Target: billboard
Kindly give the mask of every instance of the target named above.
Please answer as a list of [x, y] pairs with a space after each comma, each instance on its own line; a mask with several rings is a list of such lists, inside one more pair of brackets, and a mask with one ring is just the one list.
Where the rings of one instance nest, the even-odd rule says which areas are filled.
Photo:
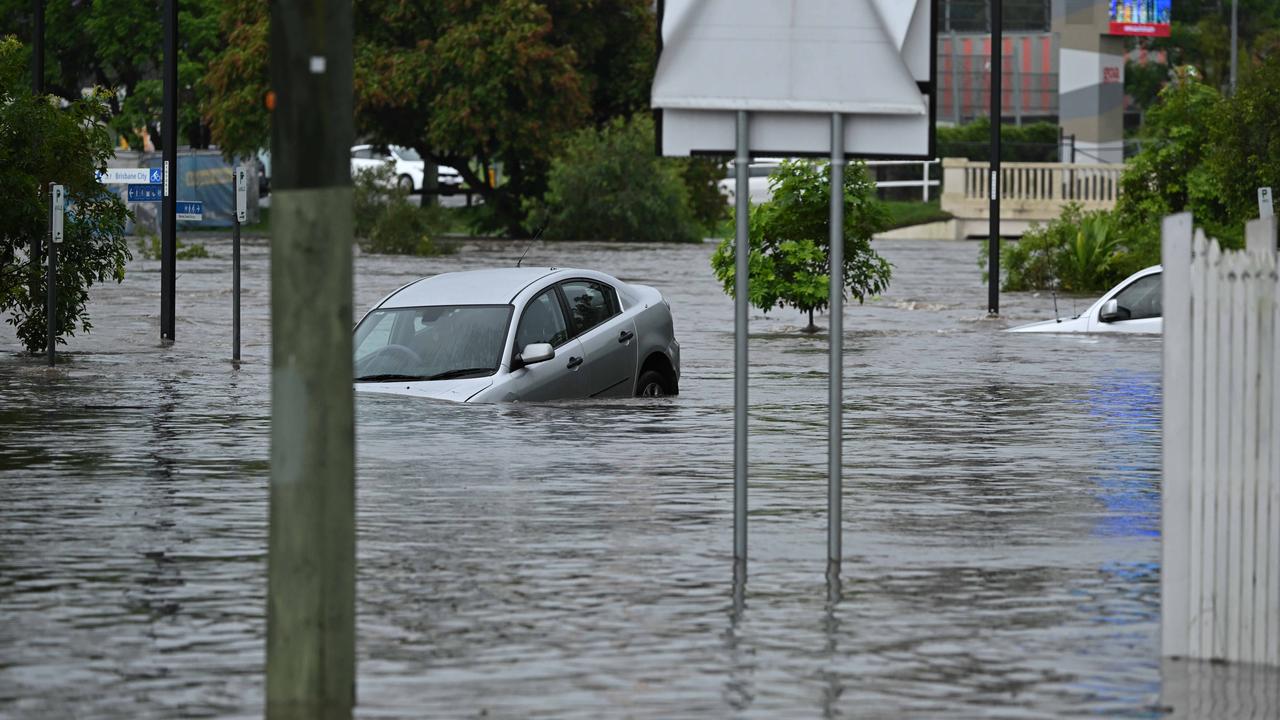
[[776, 0], [659, 0], [659, 57], [651, 92], [651, 106], [655, 109], [658, 150], [664, 156], [735, 153], [737, 111], [750, 112], [748, 145], [751, 156], [829, 156], [832, 114], [844, 115], [844, 146], [847, 157], [932, 158], [934, 139], [934, 79], [936, 67], [935, 0], [814, 0], [783, 2]]
[[1171, 12], [1171, 0], [1110, 0], [1110, 21], [1109, 34], [1114, 35], [1157, 37], [1166, 37], [1170, 35]]

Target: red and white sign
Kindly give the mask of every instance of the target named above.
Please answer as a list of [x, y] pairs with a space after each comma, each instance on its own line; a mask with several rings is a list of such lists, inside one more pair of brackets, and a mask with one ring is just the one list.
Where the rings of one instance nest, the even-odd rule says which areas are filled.
[[1113, 35], [1159, 37], [1166, 37], [1170, 35], [1171, 26], [1167, 24], [1145, 23], [1110, 22], [1109, 34]]

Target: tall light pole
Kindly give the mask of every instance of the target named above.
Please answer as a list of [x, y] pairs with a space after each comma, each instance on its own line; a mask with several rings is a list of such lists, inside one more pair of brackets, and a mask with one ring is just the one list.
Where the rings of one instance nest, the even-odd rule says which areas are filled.
[[1236, 90], [1237, 82], [1238, 31], [1238, 0], [1232, 0], [1231, 34], [1230, 55], [1230, 91], [1233, 96]]
[[176, 148], [178, 143], [177, 104], [178, 0], [165, 0], [163, 6], [163, 105], [161, 123], [163, 182], [160, 226], [161, 230], [161, 300], [160, 317], [162, 342], [172, 343], [175, 339], [176, 283], [176, 184], [177, 175]]
[[1003, 45], [1002, 22], [1002, 0], [991, 0], [990, 11], [991, 28], [990, 107], [990, 148], [989, 201], [989, 251], [988, 256], [989, 291], [988, 314], [993, 317], [999, 314], [1000, 243], [1000, 165], [1001, 143]]

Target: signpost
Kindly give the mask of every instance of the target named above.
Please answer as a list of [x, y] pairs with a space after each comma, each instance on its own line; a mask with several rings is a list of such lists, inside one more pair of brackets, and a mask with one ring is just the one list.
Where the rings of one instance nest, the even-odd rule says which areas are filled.
[[848, 0], [838, 3], [780, 3], [775, 0], [667, 0], [659, 5], [660, 55], [651, 93], [651, 106], [655, 109], [658, 152], [668, 156], [736, 153], [735, 320], [734, 547], [735, 577], [746, 577], [747, 405], [748, 208], [747, 169], [751, 156], [830, 156], [832, 163], [830, 326], [829, 489], [828, 578], [837, 577], [841, 560], [842, 434], [842, 302], [844, 289], [841, 252], [843, 236], [842, 163], [848, 158], [932, 159], [934, 142], [936, 51], [935, 0]]
[[47, 300], [47, 351], [49, 367], [55, 366], [55, 356], [57, 321], [57, 251], [64, 238], [65, 206], [65, 188], [61, 185], [50, 183], [50, 241], [47, 254], [48, 261]]
[[129, 202], [162, 202], [162, 185], [145, 185], [131, 184], [127, 186], [127, 198]]
[[175, 205], [176, 213], [176, 220], [194, 222], [198, 222], [203, 220], [203, 201], [176, 201]]
[[1273, 199], [1272, 187], [1259, 187], [1258, 192], [1259, 218], [1265, 218], [1274, 216]]
[[[97, 181], [106, 184], [124, 184], [128, 185], [143, 184], [156, 184], [160, 182], [159, 177], [153, 177], [153, 172], [150, 168], [108, 168], [96, 173]], [[158, 169], [154, 173], [158, 173]]]
[[235, 214], [233, 244], [233, 361], [238, 364], [241, 358], [240, 351], [240, 284], [241, 224], [247, 220], [248, 178], [248, 172], [245, 165], [237, 165], [234, 172], [235, 198]]

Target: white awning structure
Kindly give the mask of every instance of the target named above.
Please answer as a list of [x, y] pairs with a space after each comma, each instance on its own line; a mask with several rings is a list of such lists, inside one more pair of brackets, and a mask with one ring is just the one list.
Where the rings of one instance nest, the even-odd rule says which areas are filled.
[[651, 105], [660, 111], [661, 147], [665, 156], [734, 150], [734, 116], [740, 110], [752, 112], [750, 145], [753, 154], [826, 154], [830, 147], [830, 114], [846, 114], [846, 146], [849, 156], [922, 156], [928, 154], [932, 129], [930, 105], [934, 59], [933, 0], [667, 0], [662, 5], [662, 50], [652, 89]]

